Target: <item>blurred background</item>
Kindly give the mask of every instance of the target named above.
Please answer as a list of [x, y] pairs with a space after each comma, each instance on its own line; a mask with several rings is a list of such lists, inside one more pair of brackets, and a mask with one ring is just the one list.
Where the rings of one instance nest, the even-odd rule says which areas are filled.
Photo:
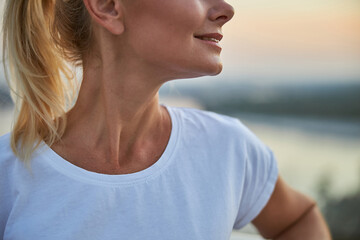
[[[160, 91], [161, 102], [173, 106], [193, 107], [237, 117], [274, 151], [277, 157], [280, 173], [291, 186], [309, 195], [317, 200], [328, 223], [335, 240], [351, 240], [360, 239], [360, 0], [228, 0], [235, 9], [235, 17], [223, 27], [222, 53], [223, 71], [218, 76], [193, 79], [175, 80], [164, 85]], [[1, 69], [0, 74], [0, 136], [11, 130], [13, 106]], [[240, 232], [255, 233], [255, 229], [249, 225]], [[231, 239], [244, 239], [235, 230]], [[262, 239], [248, 236], [247, 239]]]

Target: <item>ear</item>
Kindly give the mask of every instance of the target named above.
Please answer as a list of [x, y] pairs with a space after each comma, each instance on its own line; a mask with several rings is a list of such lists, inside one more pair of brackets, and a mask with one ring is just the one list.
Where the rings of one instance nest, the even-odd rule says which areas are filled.
[[117, 35], [121, 34], [124, 30], [123, 17], [122, 7], [119, 0], [83, 0], [86, 7], [89, 13], [93, 20], [113, 34]]

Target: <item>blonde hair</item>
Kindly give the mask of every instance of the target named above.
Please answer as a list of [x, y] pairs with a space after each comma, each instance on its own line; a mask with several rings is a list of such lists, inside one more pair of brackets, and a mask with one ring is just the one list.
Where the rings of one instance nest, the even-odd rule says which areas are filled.
[[[29, 162], [32, 154], [43, 140], [49, 147], [60, 139], [65, 130], [66, 124], [65, 113], [74, 96], [68, 93], [74, 93], [74, 74], [68, 63], [73, 63], [77, 66], [82, 65], [84, 54], [90, 46], [92, 33], [90, 18], [82, 0], [6, 0], [3, 22], [3, 55], [5, 76], [12, 93], [16, 108], [15, 122], [11, 134], [11, 147], [17, 157], [25, 162]], [[9, 73], [5, 63], [8, 62]]]

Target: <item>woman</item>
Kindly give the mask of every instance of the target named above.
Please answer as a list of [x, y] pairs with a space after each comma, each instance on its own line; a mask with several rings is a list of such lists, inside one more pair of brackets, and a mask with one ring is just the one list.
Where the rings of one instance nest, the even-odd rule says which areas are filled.
[[[221, 27], [233, 17], [234, 9], [223, 0], [72, 0], [43, 1], [7, 0], [4, 19], [4, 46], [13, 75], [9, 81], [17, 95], [18, 116], [12, 132], [0, 138], [0, 236], [8, 239], [228, 239], [232, 231], [252, 222], [264, 237], [278, 239], [330, 239], [328, 229], [314, 201], [286, 185], [278, 174], [276, 162], [271, 151], [261, 142], [237, 119], [205, 111], [159, 105], [158, 91], [162, 84], [170, 80], [220, 74], [222, 69], [220, 54]], [[66, 88], [73, 81], [65, 60], [83, 67], [83, 79], [75, 105], [67, 113]], [[70, 81], [64, 84], [62, 76]]]

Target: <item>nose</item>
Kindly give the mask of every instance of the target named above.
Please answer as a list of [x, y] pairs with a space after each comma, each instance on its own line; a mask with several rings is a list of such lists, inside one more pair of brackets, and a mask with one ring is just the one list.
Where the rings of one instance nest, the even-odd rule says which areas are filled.
[[209, 10], [208, 15], [209, 13], [209, 19], [216, 22], [221, 26], [222, 26], [227, 22], [230, 20], [231, 20], [235, 13], [233, 6], [222, 0], [220, 1], [214, 1], [216, 2], [213, 7]]

